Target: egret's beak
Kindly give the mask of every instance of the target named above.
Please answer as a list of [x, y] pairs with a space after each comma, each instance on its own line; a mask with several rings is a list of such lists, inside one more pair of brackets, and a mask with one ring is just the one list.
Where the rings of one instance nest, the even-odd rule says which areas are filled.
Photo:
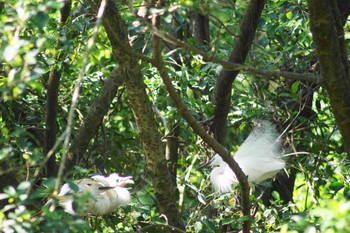
[[118, 185], [119, 186], [124, 186], [128, 184], [134, 184], [134, 181], [132, 180], [132, 176], [122, 177], [119, 176], [118, 181], [117, 179]]
[[202, 164], [198, 167], [196, 168], [198, 169], [202, 169], [206, 167], [210, 166], [214, 159], [214, 157], [212, 158], [207, 162], [203, 164]]
[[110, 190], [115, 188], [113, 187], [100, 187], [97, 189], [104, 191]]

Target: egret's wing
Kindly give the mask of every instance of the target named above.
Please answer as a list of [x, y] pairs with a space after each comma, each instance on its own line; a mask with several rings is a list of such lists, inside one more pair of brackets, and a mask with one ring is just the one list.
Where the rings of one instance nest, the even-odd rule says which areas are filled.
[[106, 187], [110, 186], [110, 183], [108, 178], [104, 176], [100, 175], [95, 175], [90, 178], [95, 181], [100, 183], [101, 185]]
[[279, 139], [279, 135], [275, 128], [273, 124], [267, 121], [263, 121], [260, 125], [254, 128], [247, 138], [240, 147], [236, 153], [234, 157], [236, 160], [242, 157], [249, 156], [256, 158], [259, 153], [265, 157], [280, 157], [281, 149], [281, 144]]
[[276, 175], [280, 170], [284, 168], [285, 164], [286, 163], [282, 160], [277, 158], [274, 158], [264, 157], [264, 154], [259, 155], [257, 153], [256, 155], [261, 157], [253, 162], [252, 161], [252, 157], [249, 156], [243, 157], [238, 162], [241, 167], [243, 171], [248, 177], [248, 181], [250, 182], [259, 183]]
[[275, 128], [271, 123], [267, 121], [263, 121], [259, 126], [255, 127], [248, 137], [243, 143], [235, 155], [234, 158], [242, 169], [244, 173], [248, 176], [248, 181], [257, 183], [272, 177], [280, 170], [284, 168], [285, 162], [281, 158], [281, 144], [279, 139], [279, 135]]

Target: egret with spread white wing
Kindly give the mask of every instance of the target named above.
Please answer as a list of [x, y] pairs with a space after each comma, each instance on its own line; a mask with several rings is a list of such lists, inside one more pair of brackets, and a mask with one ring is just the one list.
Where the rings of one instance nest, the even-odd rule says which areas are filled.
[[[273, 124], [267, 121], [263, 121], [257, 126], [253, 130], [234, 155], [235, 160], [248, 178], [248, 181], [251, 185], [256, 184], [273, 177], [282, 169], [285, 167], [285, 162], [282, 158], [282, 147], [278, 132]], [[238, 184], [238, 181], [234, 173], [228, 165], [217, 153], [213, 158], [211, 165], [214, 167], [210, 174], [210, 179], [215, 191], [222, 193], [225, 192], [229, 192], [232, 190], [232, 186]]]

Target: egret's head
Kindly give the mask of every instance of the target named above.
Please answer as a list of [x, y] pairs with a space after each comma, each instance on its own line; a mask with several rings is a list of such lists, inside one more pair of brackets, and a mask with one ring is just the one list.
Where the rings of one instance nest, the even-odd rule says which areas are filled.
[[120, 186], [124, 186], [128, 184], [134, 184], [134, 182], [132, 178], [132, 176], [128, 176], [124, 177], [118, 175], [114, 178], [116, 178], [117, 185]]
[[222, 158], [219, 154], [215, 154], [215, 155], [210, 161], [210, 165], [214, 167], [222, 165], [224, 162]]
[[216, 167], [220, 166], [225, 163], [224, 162], [220, 155], [216, 154], [209, 160], [209, 161], [204, 164], [203, 164], [198, 167], [198, 169], [202, 169], [202, 168], [210, 166], [212, 167]]

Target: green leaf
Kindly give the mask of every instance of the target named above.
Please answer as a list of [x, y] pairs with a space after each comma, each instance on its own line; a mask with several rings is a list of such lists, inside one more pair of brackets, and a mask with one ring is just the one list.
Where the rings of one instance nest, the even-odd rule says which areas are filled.
[[279, 193], [275, 191], [274, 192], [273, 190], [272, 195], [276, 200], [280, 200], [281, 199]]
[[136, 195], [138, 200], [144, 205], [153, 205], [154, 203], [154, 201], [151, 196], [147, 193], [139, 191]]
[[226, 225], [230, 224], [236, 220], [233, 218], [226, 218], [222, 220], [222, 225]]
[[292, 93], [295, 94], [298, 92], [299, 88], [299, 82], [294, 82], [291, 87]]
[[340, 182], [334, 182], [330, 184], [329, 188], [334, 191], [337, 191], [343, 188], [344, 186], [344, 184]]
[[239, 219], [242, 221], [246, 221], [249, 220], [249, 216], [243, 216]]
[[291, 20], [293, 16], [293, 13], [290, 11], [286, 13], [286, 16], [288, 20]]

